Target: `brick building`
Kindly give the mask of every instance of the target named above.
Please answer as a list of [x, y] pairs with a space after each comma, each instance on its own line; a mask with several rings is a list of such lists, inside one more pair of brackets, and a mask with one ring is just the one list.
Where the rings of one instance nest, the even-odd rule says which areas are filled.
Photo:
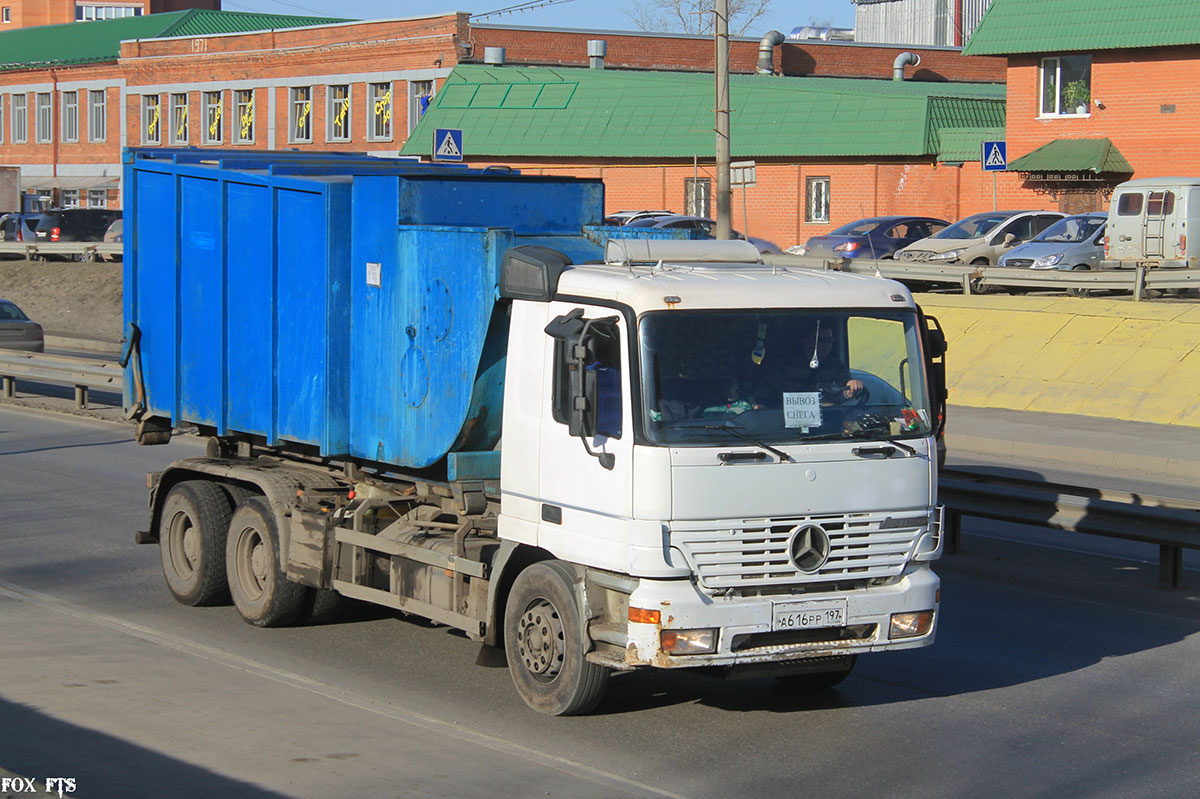
[[963, 53], [1007, 57], [1008, 149], [1010, 180], [1041, 195], [1043, 204], [1073, 211], [1105, 208], [1113, 186], [1133, 176], [1200, 175], [1200, 155], [1194, 145], [1194, 134], [1200, 127], [1200, 104], [1190, 102], [1189, 89], [1200, 81], [1200, 3], [1182, 3], [1171, 0], [1141, 0], [1136, 4], [1115, 0], [995, 0]]
[[0, 30], [69, 23], [79, 21], [91, 21], [113, 19], [192, 9], [220, 10], [220, 0], [0, 0]]

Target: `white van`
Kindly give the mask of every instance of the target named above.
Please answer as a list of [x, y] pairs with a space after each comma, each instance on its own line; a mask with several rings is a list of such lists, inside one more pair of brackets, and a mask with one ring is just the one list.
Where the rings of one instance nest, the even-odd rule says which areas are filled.
[[[1133, 268], [1141, 264], [1152, 267], [1200, 267], [1200, 178], [1163, 177], [1130, 180], [1118, 185], [1114, 191], [1109, 209], [1105, 242], [1105, 258], [1101, 268]], [[1193, 232], [1189, 241], [1189, 227]]]

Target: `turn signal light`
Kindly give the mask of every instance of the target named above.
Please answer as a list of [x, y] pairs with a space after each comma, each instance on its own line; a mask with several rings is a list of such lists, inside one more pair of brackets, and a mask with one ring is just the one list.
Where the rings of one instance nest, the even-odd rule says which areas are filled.
[[630, 606], [628, 614], [628, 618], [630, 622], [646, 624], [657, 624], [661, 623], [661, 612], [656, 609], [646, 609]]
[[898, 613], [892, 614], [890, 622], [889, 638], [893, 640], [903, 638], [916, 637], [925, 635], [931, 630], [934, 613], [931, 609], [927, 611]]

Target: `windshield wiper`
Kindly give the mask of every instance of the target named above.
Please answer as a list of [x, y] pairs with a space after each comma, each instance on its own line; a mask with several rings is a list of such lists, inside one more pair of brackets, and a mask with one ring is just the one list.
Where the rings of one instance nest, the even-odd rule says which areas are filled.
[[709, 424], [695, 425], [698, 429], [726, 431], [735, 437], [753, 444], [779, 457], [781, 462], [796, 462], [789, 454], [773, 446], [764, 442], [740, 429], [727, 423], [725, 424]]

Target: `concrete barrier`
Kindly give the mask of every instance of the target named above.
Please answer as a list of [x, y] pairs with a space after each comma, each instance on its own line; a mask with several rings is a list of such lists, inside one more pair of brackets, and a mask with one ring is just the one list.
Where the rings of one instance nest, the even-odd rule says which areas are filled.
[[1117, 300], [1008, 296], [923, 295], [917, 301], [943, 324], [950, 348], [947, 358], [950, 403], [975, 407], [1051, 412], [1200, 427], [1200, 303], [1135, 303]]

